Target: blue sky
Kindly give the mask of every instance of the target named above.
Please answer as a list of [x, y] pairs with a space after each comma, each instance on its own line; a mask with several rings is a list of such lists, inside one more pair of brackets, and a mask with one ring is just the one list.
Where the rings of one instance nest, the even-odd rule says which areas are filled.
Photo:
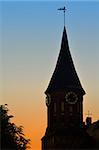
[[[1, 11], [0, 15], [0, 57], [1, 63], [0, 68], [1, 72], [0, 75], [1, 91], [1, 95], [2, 103], [8, 103], [10, 109], [13, 114], [16, 118], [16, 120], [19, 124], [21, 122], [23, 126], [28, 129], [31, 127], [29, 126], [30, 120], [30, 116], [34, 115], [32, 119], [36, 119], [36, 114], [42, 113], [44, 117], [43, 119], [46, 123], [46, 116], [45, 97], [44, 92], [47, 87], [52, 74], [54, 70], [57, 59], [59, 53], [63, 28], [63, 13], [56, 10], [65, 5], [67, 9], [66, 14], [66, 26], [68, 37], [70, 49], [75, 66], [80, 79], [84, 88], [86, 92], [84, 103], [84, 115], [89, 109], [92, 113], [94, 119], [98, 119], [99, 112], [98, 108], [99, 104], [99, 55], [99, 1], [63, 1], [47, 1], [49, 2], [41, 1], [29, 1], [14, 2], [10, 1], [6, 2], [2, 1], [0, 4]], [[28, 126], [24, 116], [25, 111], [28, 110], [27, 116], [28, 120]], [[41, 117], [41, 120], [37, 119], [36, 123], [43, 122]], [[24, 109], [20, 115], [21, 109], [22, 108]]]
[[[98, 55], [97, 56], [98, 50], [98, 45], [99, 39], [98, 41], [99, 29], [98, 30], [99, 23], [98, 19], [99, 11], [99, 3], [97, 2], [58, 2], [31, 2], [25, 1], [27, 2], [6, 2], [2, 4], [2, 29], [3, 51], [3, 56], [4, 61], [2, 61], [5, 69], [7, 69], [7, 73], [10, 70], [16, 69], [16, 67], [23, 66], [25, 74], [27, 69], [32, 70], [34, 67], [36, 77], [38, 72], [41, 70], [41, 65], [46, 67], [42, 67], [44, 74], [47, 72], [51, 73], [50, 70], [53, 70], [55, 65], [60, 46], [61, 39], [63, 27], [63, 16], [62, 12], [57, 12], [57, 8], [61, 7], [65, 4], [67, 6], [66, 19], [66, 24], [69, 41], [71, 52], [75, 58], [74, 60], [77, 65], [83, 65], [84, 67], [88, 64], [88, 68], [84, 69], [84, 71], [90, 70], [89, 73], [93, 68], [96, 73], [98, 67], [97, 67]], [[49, 71], [44, 68], [48, 68], [49, 65], [50, 69]], [[80, 56], [80, 59], [76, 58]], [[10, 73], [9, 76], [12, 78]], [[42, 75], [38, 73], [40, 76]], [[82, 70], [83, 73], [83, 69]]]

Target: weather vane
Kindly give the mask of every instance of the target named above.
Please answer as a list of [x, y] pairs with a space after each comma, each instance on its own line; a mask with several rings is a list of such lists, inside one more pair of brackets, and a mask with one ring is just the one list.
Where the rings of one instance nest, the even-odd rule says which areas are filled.
[[66, 9], [65, 6], [62, 8], [57, 9], [64, 12], [64, 27], [65, 25], [65, 13]]

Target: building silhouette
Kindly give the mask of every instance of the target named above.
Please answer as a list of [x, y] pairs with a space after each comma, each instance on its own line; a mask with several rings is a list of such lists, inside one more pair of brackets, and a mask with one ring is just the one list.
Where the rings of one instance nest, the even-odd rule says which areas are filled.
[[42, 150], [64, 150], [70, 148], [70, 149], [79, 148], [92, 148], [92, 142], [93, 142], [91, 138], [87, 133], [83, 126], [83, 97], [85, 94], [85, 92], [82, 86], [76, 71], [70, 52], [67, 35], [65, 26], [64, 26], [62, 38], [60, 51], [55, 69], [49, 84], [46, 91], [45, 92], [46, 96], [47, 114], [47, 126], [46, 131], [44, 137], [40, 140], [42, 140]]

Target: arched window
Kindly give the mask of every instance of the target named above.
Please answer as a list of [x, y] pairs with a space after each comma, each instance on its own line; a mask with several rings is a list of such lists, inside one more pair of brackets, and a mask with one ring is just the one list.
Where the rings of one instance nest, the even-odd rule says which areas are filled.
[[56, 112], [56, 102], [54, 102], [54, 115]]
[[61, 113], [64, 113], [65, 108], [64, 107], [64, 102], [61, 102]]
[[71, 117], [73, 114], [73, 106], [70, 105], [69, 108], [69, 112]]
[[80, 104], [78, 102], [77, 107], [77, 111], [79, 114], [80, 110]]
[[52, 144], [54, 144], [55, 140], [54, 139], [54, 135], [52, 138]]
[[72, 113], [73, 111], [73, 107], [71, 106], [69, 106], [69, 112]]

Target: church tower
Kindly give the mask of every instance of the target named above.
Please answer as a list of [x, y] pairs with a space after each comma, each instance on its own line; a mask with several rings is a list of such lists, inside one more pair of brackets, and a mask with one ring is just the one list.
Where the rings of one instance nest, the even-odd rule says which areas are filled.
[[46, 96], [46, 101], [48, 112], [48, 128], [52, 128], [54, 127], [56, 128], [58, 126], [63, 128], [63, 127], [67, 128], [71, 127], [76, 128], [82, 128], [83, 124], [83, 110], [82, 106], [83, 102], [83, 96], [85, 93], [85, 92], [82, 87], [79, 79], [74, 66], [70, 52], [68, 42], [65, 25], [64, 27], [63, 34], [62, 38], [61, 47], [59, 55], [57, 62], [56, 67], [52, 76], [51, 80], [47, 89], [45, 92]]
[[57, 150], [69, 148], [83, 148], [83, 140], [85, 136], [84, 132], [83, 131], [83, 97], [85, 93], [84, 89], [83, 89], [76, 71], [74, 65], [70, 52], [67, 35], [65, 26], [64, 26], [62, 38], [60, 51], [55, 69], [49, 84], [45, 92], [46, 96], [47, 116], [47, 126], [45, 134], [43, 138], [42, 139], [42, 150], [52, 150], [50, 149]]

